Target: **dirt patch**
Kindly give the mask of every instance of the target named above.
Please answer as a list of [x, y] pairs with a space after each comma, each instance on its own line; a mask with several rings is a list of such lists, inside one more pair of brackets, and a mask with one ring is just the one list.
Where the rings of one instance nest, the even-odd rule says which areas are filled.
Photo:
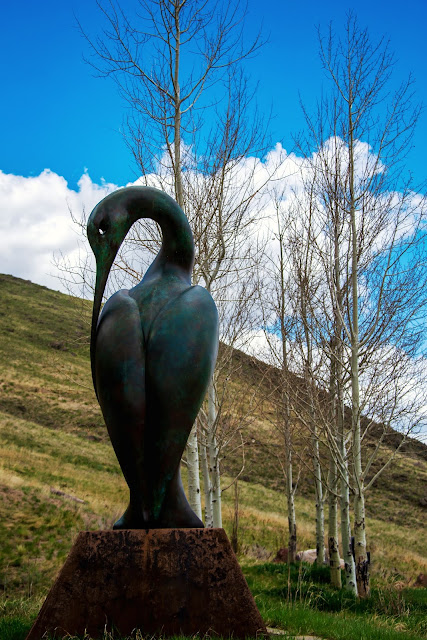
[[268, 632], [270, 636], [282, 636], [285, 638], [292, 638], [292, 640], [324, 640], [326, 639], [315, 636], [306, 636], [308, 635], [301, 636], [297, 636], [293, 635], [289, 636], [286, 631], [280, 629], [267, 627], [267, 632]]

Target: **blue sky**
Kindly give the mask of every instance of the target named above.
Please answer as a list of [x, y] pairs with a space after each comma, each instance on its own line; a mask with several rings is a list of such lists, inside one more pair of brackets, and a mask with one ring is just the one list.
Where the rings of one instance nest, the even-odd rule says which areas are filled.
[[[0, 273], [9, 273], [54, 288], [62, 288], [53, 256], [60, 252], [72, 262], [78, 260], [79, 236], [71, 220], [70, 209], [78, 219], [84, 209], [88, 213], [110, 190], [134, 181], [140, 176], [122, 137], [121, 130], [125, 110], [112, 80], [97, 78], [82, 58], [90, 52], [78, 29], [77, 18], [90, 35], [96, 36], [102, 29], [101, 14], [94, 0], [22, 0], [21, 3], [4, 3], [0, 25], [0, 70], [2, 91], [0, 105], [0, 231], [3, 249], [0, 253]], [[273, 113], [270, 128], [272, 146], [279, 141], [289, 153], [293, 145], [292, 135], [303, 128], [304, 122], [299, 103], [300, 95], [310, 110], [326, 82], [319, 60], [316, 24], [325, 32], [331, 19], [339, 33], [352, 6], [332, 0], [320, 3], [310, 0], [300, 5], [282, 0], [248, 0], [246, 32], [249, 41], [261, 27], [268, 41], [257, 57], [247, 61], [246, 71], [258, 86], [257, 96], [260, 110]], [[427, 15], [427, 2], [408, 0], [405, 4], [381, 0], [360, 0], [357, 9], [359, 24], [368, 28], [374, 41], [382, 36], [390, 40], [397, 59], [394, 80], [397, 85], [411, 71], [416, 79], [417, 99], [427, 105], [427, 86], [425, 75], [427, 39], [424, 33]], [[427, 109], [421, 117], [407, 163], [418, 183], [425, 180], [424, 151], [427, 147]], [[123, 6], [128, 10], [138, 0], [123, 0]]]
[[[123, 106], [112, 82], [93, 77], [92, 71], [82, 60], [87, 47], [77, 28], [75, 15], [91, 34], [99, 31], [100, 15], [94, 0], [41, 0], [37, 2], [24, 0], [19, 3], [4, 3], [0, 28], [0, 63], [2, 90], [0, 105], [1, 132], [0, 143], [0, 171], [22, 176], [35, 176], [47, 168], [66, 179], [73, 190], [86, 168], [93, 181], [99, 183], [102, 178], [119, 185], [135, 179], [137, 173], [120, 133], [123, 115]], [[303, 127], [299, 103], [299, 93], [310, 108], [322, 88], [323, 76], [317, 51], [316, 25], [326, 28], [331, 19], [339, 30], [349, 9], [355, 9], [361, 25], [368, 27], [374, 39], [383, 35], [389, 39], [397, 60], [395, 76], [397, 82], [411, 71], [416, 79], [417, 98], [427, 105], [427, 85], [425, 80], [427, 3], [420, 0], [401, 2], [380, 0], [360, 1], [357, 6], [333, 0], [299, 3], [282, 0], [248, 0], [247, 34], [255, 33], [261, 23], [269, 41], [257, 58], [248, 63], [247, 69], [254, 81], [259, 81], [258, 100], [262, 111], [272, 109], [274, 116], [271, 127], [272, 142], [281, 141], [288, 151], [292, 145], [292, 134]], [[421, 118], [408, 163], [418, 181], [424, 180], [424, 150], [427, 145], [427, 111]], [[132, 6], [131, 0], [124, 0], [123, 6]]]
[[[71, 221], [70, 210], [78, 219], [83, 209], [88, 213], [110, 190], [136, 180], [138, 173], [120, 132], [125, 110], [113, 82], [93, 77], [93, 71], [82, 59], [88, 48], [77, 27], [77, 17], [89, 34], [100, 33], [100, 13], [94, 0], [22, 0], [18, 3], [3, 3], [0, 27], [0, 73], [2, 90], [0, 104], [0, 234], [2, 238], [0, 273], [8, 273], [56, 289], [66, 290], [53, 256], [60, 253], [72, 266], [86, 260], [89, 250]], [[395, 87], [411, 72], [416, 80], [417, 100], [427, 105], [426, 50], [427, 3], [423, 0], [408, 0], [404, 3], [391, 0], [359, 0], [357, 6], [334, 0], [295, 2], [284, 0], [248, 0], [247, 35], [249, 40], [262, 25], [268, 42], [257, 57], [247, 62], [246, 69], [253, 81], [259, 83], [257, 95], [260, 110], [274, 113], [270, 128], [272, 146], [279, 141], [288, 152], [292, 149], [292, 136], [305, 126], [298, 99], [300, 95], [310, 111], [326, 82], [318, 57], [317, 24], [325, 32], [331, 20], [339, 33], [349, 10], [355, 10], [361, 27], [367, 27], [374, 41], [383, 36], [390, 41], [397, 60], [394, 77]], [[427, 146], [427, 114], [424, 110], [406, 163], [418, 183], [425, 180], [425, 150]], [[81, 281], [77, 276], [76, 295], [81, 295]], [[132, 6], [136, 0], [123, 0], [123, 7]]]

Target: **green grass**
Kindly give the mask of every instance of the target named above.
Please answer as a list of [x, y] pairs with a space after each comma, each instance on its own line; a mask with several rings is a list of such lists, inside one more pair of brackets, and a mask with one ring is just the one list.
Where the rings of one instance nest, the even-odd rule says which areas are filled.
[[373, 587], [371, 598], [359, 601], [344, 591], [337, 591], [328, 586], [328, 568], [302, 565], [289, 568], [288, 565], [279, 566], [270, 563], [246, 568], [245, 572], [248, 582], [261, 613], [268, 626], [275, 627], [296, 635], [311, 634], [334, 640], [413, 640], [427, 637], [427, 598], [425, 594], [416, 589], [397, 590], [393, 587]]
[[42, 603], [43, 599], [34, 597], [10, 598], [3, 597], [3, 599], [0, 598], [0, 636], [1, 640], [24, 640], [28, 633]]

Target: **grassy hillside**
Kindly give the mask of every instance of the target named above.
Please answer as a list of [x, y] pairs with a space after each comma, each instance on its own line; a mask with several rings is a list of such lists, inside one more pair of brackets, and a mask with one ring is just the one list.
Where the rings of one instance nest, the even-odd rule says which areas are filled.
[[[44, 594], [66, 555], [78, 530], [110, 527], [126, 506], [127, 490], [109, 441], [91, 385], [88, 344], [90, 304], [10, 276], [0, 276], [0, 590], [7, 596]], [[425, 447], [416, 444], [405, 452], [377, 483], [368, 501], [368, 532], [373, 561], [374, 582], [385, 578], [411, 584], [419, 573], [427, 573], [427, 550], [425, 545], [427, 466]], [[258, 410], [245, 426], [246, 464], [240, 486], [240, 545], [243, 565], [249, 567], [287, 543], [286, 502], [282, 494], [283, 480], [279, 471], [280, 444], [269, 423]], [[314, 544], [314, 513], [311, 477], [305, 472], [296, 505], [300, 548], [312, 548]], [[247, 384], [256, 386], [262, 366], [237, 351], [234, 357], [239, 364], [239, 376], [233, 383], [237, 392]], [[231, 490], [223, 494], [225, 527], [230, 532], [234, 501]], [[239, 453], [227, 456], [224, 465], [230, 477], [240, 465]]]

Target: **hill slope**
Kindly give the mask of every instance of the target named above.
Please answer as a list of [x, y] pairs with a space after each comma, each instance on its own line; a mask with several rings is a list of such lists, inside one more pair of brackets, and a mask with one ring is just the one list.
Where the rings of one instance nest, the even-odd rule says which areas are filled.
[[[0, 587], [6, 594], [45, 591], [68, 551], [77, 530], [109, 527], [126, 506], [127, 490], [109, 441], [92, 388], [88, 344], [91, 304], [7, 275], [0, 277]], [[424, 496], [427, 484], [426, 447], [415, 443], [383, 475], [370, 495], [368, 506], [368, 535], [374, 561], [373, 574], [412, 581], [419, 572], [427, 572], [427, 561], [423, 535], [426, 522]], [[239, 533], [241, 547], [247, 558], [276, 551], [287, 540], [286, 502], [282, 494], [283, 480], [278, 469], [281, 445], [271, 426], [257, 409], [244, 428], [246, 466], [240, 482]], [[297, 509], [300, 548], [314, 547], [314, 513], [310, 473], [303, 473]], [[249, 386], [255, 388], [265, 366], [237, 351], [234, 355], [240, 372], [233, 382], [237, 395]], [[223, 493], [225, 529], [230, 530], [235, 499], [230, 490]], [[223, 467], [231, 477], [239, 468], [241, 455], [237, 452], [226, 457]]]

